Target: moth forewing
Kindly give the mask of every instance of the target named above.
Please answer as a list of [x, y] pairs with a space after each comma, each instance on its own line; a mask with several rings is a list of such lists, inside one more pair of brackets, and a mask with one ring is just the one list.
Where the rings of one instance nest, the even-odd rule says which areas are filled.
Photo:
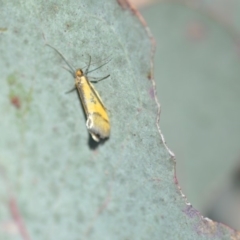
[[99, 113], [93, 113], [88, 116], [86, 123], [87, 128], [89, 132], [92, 136], [95, 141], [99, 141], [99, 138], [104, 139], [104, 138], [108, 138], [110, 134], [110, 125], [108, 120], [103, 118]]
[[91, 82], [89, 80], [89, 84], [93, 90], [95, 92], [96, 96], [104, 109], [106, 110], [106, 109], [105, 105], [104, 105], [102, 100], [99, 94], [95, 89], [95, 88]]
[[90, 134], [94, 140], [98, 142], [101, 139], [108, 138], [110, 134], [110, 127], [109, 118], [105, 107], [99, 95], [92, 84], [89, 81], [86, 76], [83, 75], [82, 77], [76, 77], [75, 82], [75, 84], [81, 99], [83, 107], [85, 111], [86, 117], [87, 117], [86, 126]]

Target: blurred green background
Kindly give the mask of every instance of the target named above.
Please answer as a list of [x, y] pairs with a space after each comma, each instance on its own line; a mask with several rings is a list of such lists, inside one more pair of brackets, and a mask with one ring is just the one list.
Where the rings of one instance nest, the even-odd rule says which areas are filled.
[[223, 1], [181, 1], [161, 2], [150, 5], [142, 6], [140, 10], [155, 38], [157, 48], [155, 58], [155, 79], [157, 83], [158, 98], [161, 104], [161, 113], [160, 126], [168, 146], [176, 154], [177, 168], [177, 176], [181, 187], [189, 202], [205, 216], [228, 225], [233, 228], [240, 230], [240, 140], [240, 112], [239, 108], [240, 96], [240, 0]]

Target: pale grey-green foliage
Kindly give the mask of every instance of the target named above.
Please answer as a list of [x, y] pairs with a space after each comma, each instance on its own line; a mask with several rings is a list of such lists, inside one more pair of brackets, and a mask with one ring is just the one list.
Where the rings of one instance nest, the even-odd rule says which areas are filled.
[[[189, 5], [166, 2], [143, 9], [143, 14], [157, 42], [157, 49], [155, 59], [155, 77], [157, 84], [157, 91], [161, 104], [161, 120], [160, 125], [168, 144], [177, 156], [177, 177], [188, 199], [200, 212], [208, 215], [236, 229], [240, 229], [240, 216], [237, 211], [239, 199], [238, 192], [238, 185], [233, 183], [236, 178], [234, 174], [238, 165], [239, 151], [240, 113], [239, 109], [240, 95], [240, 84], [239, 79], [240, 73], [239, 42], [238, 38], [240, 21], [238, 21], [240, 14], [240, 2], [234, 4], [234, 12], [228, 12], [232, 7], [230, 0], [222, 1], [201, 1], [196, 9], [188, 0]], [[220, 14], [220, 10], [223, 2], [226, 2], [223, 9], [224, 14]], [[208, 3], [212, 8], [207, 8]]]
[[[32, 240], [38, 240], [118, 239], [222, 239], [226, 231], [220, 226], [210, 227], [191, 206], [186, 205], [174, 181], [174, 162], [163, 143], [156, 124], [158, 108], [153, 96], [152, 83], [148, 78], [151, 71], [151, 42], [144, 27], [130, 11], [124, 10], [114, 1], [71, 1], [11, 1], [0, 4], [0, 61], [1, 77], [0, 100], [0, 180], [0, 239], [27, 239], [17, 228], [23, 229], [13, 208], [18, 205], [19, 213]], [[90, 141], [85, 125], [85, 118], [76, 92], [64, 94], [74, 86], [74, 80], [68, 72], [60, 67], [65, 64], [53, 50], [45, 46], [46, 42], [57, 48], [74, 67], [85, 67], [88, 61], [88, 55], [91, 55], [94, 63], [92, 69], [108, 58], [112, 59], [109, 63], [91, 74], [96, 77], [111, 74], [109, 78], [95, 85], [109, 112], [112, 128], [110, 140], [96, 146]]]

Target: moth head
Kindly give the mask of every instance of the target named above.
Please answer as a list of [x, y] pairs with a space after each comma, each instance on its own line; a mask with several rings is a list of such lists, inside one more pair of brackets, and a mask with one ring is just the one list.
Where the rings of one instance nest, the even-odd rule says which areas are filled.
[[75, 76], [78, 77], [82, 77], [83, 75], [83, 71], [81, 69], [77, 69], [75, 73]]

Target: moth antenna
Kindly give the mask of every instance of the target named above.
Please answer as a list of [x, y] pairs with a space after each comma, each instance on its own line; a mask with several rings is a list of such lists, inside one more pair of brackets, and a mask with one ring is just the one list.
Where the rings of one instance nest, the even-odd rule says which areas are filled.
[[71, 70], [72, 71], [72, 75], [74, 76], [75, 70], [74, 69], [69, 63], [66, 59], [57, 49], [50, 45], [46, 43], [47, 46], [51, 48], [59, 54], [60, 56], [65, 62]]

